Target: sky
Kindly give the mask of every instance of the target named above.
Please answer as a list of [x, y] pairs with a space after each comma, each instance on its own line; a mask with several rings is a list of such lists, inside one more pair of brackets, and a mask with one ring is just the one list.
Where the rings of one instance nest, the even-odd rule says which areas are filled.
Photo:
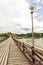
[[18, 33], [25, 33], [23, 34], [32, 32], [32, 27], [31, 16], [30, 12], [29, 7], [31, 4], [34, 8], [33, 19], [34, 28], [34, 32], [38, 32], [41, 33], [42, 32], [43, 34], [43, 0], [0, 0], [0, 33], [9, 32], [16, 33], [20, 34]]

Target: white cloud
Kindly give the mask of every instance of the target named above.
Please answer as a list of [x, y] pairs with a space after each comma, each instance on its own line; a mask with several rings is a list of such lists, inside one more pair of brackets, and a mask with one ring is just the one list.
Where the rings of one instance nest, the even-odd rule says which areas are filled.
[[42, 4], [43, 4], [43, 0], [42, 0]]
[[38, 3], [42, 0], [34, 0], [34, 2]]
[[42, 7], [43, 6], [38, 6], [37, 5], [36, 10], [40, 10]]
[[36, 13], [34, 13], [33, 16], [35, 17], [39, 14]]
[[[0, 27], [4, 27], [5, 28], [1, 28], [0, 32], [9, 32], [7, 31], [11, 32], [22, 33], [30, 32], [32, 30], [28, 31], [24, 30], [20, 27], [27, 28], [31, 28], [31, 17], [29, 9], [29, 4], [30, 3], [26, 2], [26, 0], [0, 0]], [[34, 27], [37, 26], [41, 25], [40, 24], [39, 21], [37, 21], [34, 17]], [[34, 16], [37, 16], [37, 13], [34, 13]]]

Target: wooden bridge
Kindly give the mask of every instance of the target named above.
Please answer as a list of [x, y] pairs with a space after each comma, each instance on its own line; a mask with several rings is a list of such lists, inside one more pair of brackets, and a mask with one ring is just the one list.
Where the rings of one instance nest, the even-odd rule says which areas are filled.
[[[27, 45], [24, 43], [17, 40], [13, 38], [9, 37], [9, 38], [0, 43], [0, 65], [43, 65], [43, 51], [39, 51], [41, 50], [31, 48], [31, 46]], [[33, 50], [33, 54], [32, 52]]]

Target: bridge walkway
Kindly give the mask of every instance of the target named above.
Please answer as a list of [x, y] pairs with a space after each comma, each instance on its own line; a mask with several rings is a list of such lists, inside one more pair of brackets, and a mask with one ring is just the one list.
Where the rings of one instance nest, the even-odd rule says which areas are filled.
[[11, 37], [10, 39], [10, 50], [8, 60], [7, 65], [31, 65], [29, 61], [23, 54], [20, 50], [15, 43]]

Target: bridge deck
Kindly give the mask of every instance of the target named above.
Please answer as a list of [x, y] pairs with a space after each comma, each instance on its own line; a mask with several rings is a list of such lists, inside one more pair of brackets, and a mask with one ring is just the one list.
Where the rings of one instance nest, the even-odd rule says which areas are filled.
[[8, 59], [8, 61], [7, 65], [30, 65], [30, 63], [25, 57], [18, 47], [16, 45], [12, 38], [9, 40], [11, 40], [11, 44], [10, 51]]
[[[8, 39], [0, 43], [0, 65], [32, 65], [32, 62], [30, 63], [30, 61], [25, 56], [26, 55], [29, 58], [30, 55], [29, 55], [29, 53], [32, 53], [29, 51], [29, 49], [27, 49], [27, 47], [25, 46], [25, 51], [24, 51], [25, 55], [21, 51], [19, 48], [21, 48], [21, 46], [18, 48], [19, 45], [18, 46], [16, 45], [18, 42], [14, 40], [10, 37], [10, 38], [8, 38]], [[35, 64], [34, 65], [43, 65], [43, 50], [42, 53], [40, 51], [35, 50], [35, 53], [36, 55], [34, 55], [34, 58], [35, 58]], [[26, 52], [26, 49], [27, 49], [27, 52]], [[15, 42], [14, 41], [15, 41]], [[17, 42], [17, 43], [16, 42]], [[23, 47], [23, 46], [22, 46]], [[36, 52], [37, 51], [37, 52]], [[28, 52], [28, 53], [27, 53]], [[31, 60], [32, 60], [32, 59]]]
[[0, 65], [32, 65], [30, 63], [20, 50], [15, 43], [11, 37], [10, 38], [6, 40], [1, 43], [0, 44]]

